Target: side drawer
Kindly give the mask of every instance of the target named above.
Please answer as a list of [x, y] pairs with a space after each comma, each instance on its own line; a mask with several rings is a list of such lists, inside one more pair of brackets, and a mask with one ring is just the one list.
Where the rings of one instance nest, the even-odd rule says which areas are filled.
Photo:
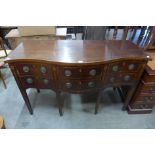
[[33, 75], [34, 73], [35, 65], [30, 63], [20, 63], [16, 64], [17, 71], [19, 75]]
[[19, 77], [21, 82], [23, 86], [23, 87], [28, 88], [37, 88], [37, 81], [35, 77], [31, 76], [22, 76], [24, 77]]
[[126, 72], [138, 72], [141, 68], [142, 64], [138, 63], [140, 62], [130, 61], [126, 61], [124, 62], [115, 62], [109, 65], [108, 70], [109, 73]]
[[129, 84], [137, 81], [140, 79], [137, 79], [137, 77], [138, 75], [134, 73], [121, 73], [117, 74], [110, 74], [106, 75], [105, 80], [104, 82], [112, 85], [115, 84], [119, 83], [120, 84]]

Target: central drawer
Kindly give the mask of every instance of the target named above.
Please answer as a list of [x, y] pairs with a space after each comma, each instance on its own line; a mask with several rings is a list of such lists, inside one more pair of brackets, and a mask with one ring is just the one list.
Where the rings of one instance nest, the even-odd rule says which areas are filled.
[[61, 74], [61, 78], [64, 79], [83, 79], [90, 78], [94, 78], [94, 79], [99, 77], [101, 76], [101, 72], [102, 68], [101, 67], [93, 66], [88, 67], [90, 66], [86, 67], [62, 67], [60, 70]]
[[64, 80], [66, 81], [62, 81], [61, 84], [61, 88], [63, 91], [70, 92], [82, 92], [96, 90], [100, 88], [100, 86], [101, 82], [98, 80]]

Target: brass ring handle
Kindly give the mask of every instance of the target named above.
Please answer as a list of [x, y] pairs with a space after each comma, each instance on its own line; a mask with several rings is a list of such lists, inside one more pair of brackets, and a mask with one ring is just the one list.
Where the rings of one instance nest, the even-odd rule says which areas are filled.
[[96, 71], [97, 70], [93, 69], [89, 71], [89, 75], [94, 76], [96, 75]]
[[23, 70], [26, 74], [27, 73], [30, 71], [30, 68], [27, 66], [23, 66]]
[[95, 87], [95, 82], [90, 81], [89, 83], [88, 81], [88, 86], [91, 88]]
[[69, 70], [65, 70], [64, 74], [66, 75], [64, 76], [71, 76], [72, 74], [73, 73]]
[[45, 79], [43, 79], [43, 83], [47, 85], [49, 82], [49, 80]]
[[65, 84], [67, 88], [71, 88], [72, 87], [72, 83], [69, 82], [65, 83]]
[[112, 67], [112, 70], [115, 72], [119, 71], [118, 70], [118, 66], [116, 65]]
[[133, 70], [135, 67], [135, 65], [133, 64], [129, 64], [128, 67], [129, 70]]
[[43, 66], [42, 65], [40, 69], [41, 73], [43, 73], [43, 74], [47, 73], [47, 68]]
[[32, 84], [33, 83], [33, 79], [31, 78], [27, 78], [26, 81], [28, 84]]

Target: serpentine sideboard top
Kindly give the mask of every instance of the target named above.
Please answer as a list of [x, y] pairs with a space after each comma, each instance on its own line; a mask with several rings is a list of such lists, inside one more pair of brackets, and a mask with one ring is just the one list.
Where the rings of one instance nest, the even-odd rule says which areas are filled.
[[30, 40], [26, 40], [18, 45], [18, 47], [6, 58], [5, 62], [17, 61], [42, 60], [59, 63], [71, 63], [75, 64], [86, 63], [101, 63], [117, 59], [129, 59], [127, 58], [136, 59], [150, 59], [150, 58], [147, 54], [143, 52], [144, 51], [131, 42], [126, 40], [126, 41], [111, 40], [109, 41], [93, 41], [71, 40], [58, 40], [54, 41], [48, 40], [44, 41]]

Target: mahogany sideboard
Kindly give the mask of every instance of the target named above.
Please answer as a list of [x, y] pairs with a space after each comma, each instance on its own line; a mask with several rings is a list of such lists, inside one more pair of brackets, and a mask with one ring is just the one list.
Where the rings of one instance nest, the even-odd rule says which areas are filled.
[[98, 109], [102, 90], [108, 87], [112, 87], [116, 88], [118, 87], [127, 86], [130, 88], [127, 93], [123, 106], [122, 110], [127, 110], [129, 104], [141, 79], [145, 67], [150, 59], [150, 57], [140, 49], [136, 45], [129, 41], [120, 41], [116, 40], [106, 41], [93, 41], [71, 40], [59, 40], [55, 41], [47, 40], [28, 40], [19, 44], [19, 46], [6, 58], [5, 62], [9, 64], [10, 67], [30, 114], [34, 114], [27, 94], [25, 89], [31, 88], [35, 88], [39, 91], [41, 89], [51, 89], [56, 92], [56, 96], [60, 115], [63, 116], [62, 109], [61, 96], [61, 92], [76, 93], [93, 92], [97, 92], [98, 94], [97, 100], [95, 106], [95, 115], [98, 111]]

